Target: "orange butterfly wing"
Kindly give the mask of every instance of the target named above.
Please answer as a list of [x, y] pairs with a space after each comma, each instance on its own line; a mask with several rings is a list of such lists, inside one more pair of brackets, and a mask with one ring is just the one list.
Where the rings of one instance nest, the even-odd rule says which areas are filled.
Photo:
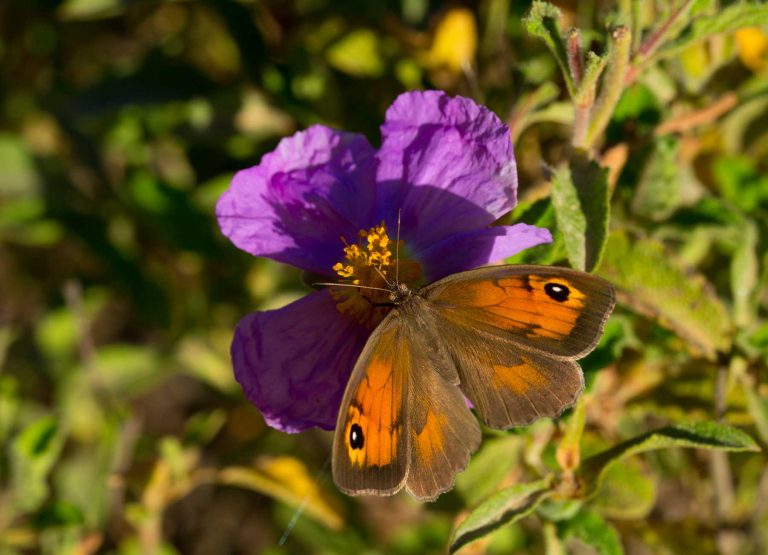
[[414, 318], [395, 309], [379, 326], [369, 340], [355, 366], [342, 403], [338, 419], [333, 451], [333, 477], [338, 487], [349, 494], [393, 494], [405, 486], [412, 495], [421, 500], [431, 500], [452, 487], [456, 473], [463, 469], [480, 443], [480, 432], [478, 424], [457, 387], [458, 375], [446, 353], [430, 348], [436, 338]]
[[583, 388], [583, 375], [576, 361], [594, 348], [615, 302], [613, 287], [601, 278], [564, 268], [540, 266], [493, 266], [452, 275], [424, 288], [419, 292], [426, 300], [429, 316], [439, 331], [439, 338], [456, 364], [460, 378], [462, 390], [473, 403], [483, 421], [491, 427], [502, 428], [527, 424], [540, 417], [555, 417], [572, 404]]
[[405, 482], [409, 457], [408, 416], [406, 411], [410, 390], [406, 383], [410, 361], [410, 350], [402, 338], [403, 330], [393, 313], [380, 324], [369, 339], [354, 368], [346, 388], [338, 417], [332, 454], [332, 469], [334, 480], [339, 488], [349, 494], [392, 494], [402, 488]]

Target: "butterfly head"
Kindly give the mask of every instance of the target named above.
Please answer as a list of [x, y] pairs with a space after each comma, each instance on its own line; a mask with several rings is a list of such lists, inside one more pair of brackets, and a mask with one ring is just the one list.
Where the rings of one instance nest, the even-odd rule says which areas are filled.
[[391, 284], [389, 288], [390, 290], [389, 299], [394, 305], [398, 305], [404, 302], [412, 296], [413, 292], [405, 283], [400, 283], [398, 284]]
[[411, 295], [422, 274], [420, 264], [415, 260], [403, 255], [408, 252], [405, 243], [398, 238], [394, 241], [390, 239], [386, 225], [383, 221], [380, 225], [359, 231], [357, 243], [351, 243], [342, 237], [344, 259], [335, 264], [331, 269], [337, 274], [339, 282], [324, 284], [332, 286], [331, 295], [336, 302], [338, 311], [353, 317], [370, 329], [374, 329], [393, 307], [406, 301]]

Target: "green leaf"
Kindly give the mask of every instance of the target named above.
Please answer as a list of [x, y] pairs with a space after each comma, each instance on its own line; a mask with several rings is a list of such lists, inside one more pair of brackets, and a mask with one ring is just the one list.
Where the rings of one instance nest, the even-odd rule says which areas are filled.
[[763, 26], [768, 25], [768, 4], [753, 2], [755, 3], [739, 3], [717, 11], [711, 15], [699, 17], [686, 29], [682, 35], [659, 51], [657, 57], [668, 57], [676, 54], [690, 46], [708, 38], [713, 35], [723, 33], [730, 33], [744, 27]]
[[370, 30], [362, 29], [353, 31], [332, 45], [327, 52], [328, 62], [338, 70], [356, 77], [376, 77], [381, 75], [384, 67], [378, 49], [379, 40], [374, 32]]
[[574, 537], [594, 548], [600, 555], [622, 555], [624, 551], [618, 533], [614, 527], [607, 522], [599, 515], [592, 511], [581, 511], [572, 519], [561, 526], [560, 537]]
[[745, 218], [741, 227], [738, 244], [731, 260], [730, 273], [730, 280], [733, 299], [733, 307], [734, 321], [737, 327], [746, 327], [753, 323], [757, 316], [759, 301], [753, 297], [759, 282], [759, 261], [757, 256], [758, 240], [758, 232], [755, 223]]
[[632, 204], [632, 209], [634, 213], [658, 222], [665, 219], [675, 210], [680, 200], [680, 187], [681, 183], [677, 158], [679, 149], [678, 141], [671, 135], [657, 140], [643, 169]]
[[621, 443], [607, 450], [586, 459], [582, 465], [582, 476], [590, 487], [597, 487], [604, 477], [607, 468], [612, 464], [628, 456], [655, 450], [677, 447], [694, 448], [737, 452], [761, 450], [752, 438], [740, 430], [714, 422], [696, 422], [670, 426], [658, 429]]
[[561, 14], [558, 8], [547, 2], [535, 0], [529, 13], [523, 20], [523, 25], [528, 33], [543, 40], [554, 56], [564, 76], [571, 97], [576, 96], [576, 89], [569, 69], [565, 47], [559, 24]]
[[598, 273], [616, 286], [620, 300], [639, 312], [658, 319], [660, 324], [674, 331], [688, 342], [688, 346], [694, 351], [713, 359], [718, 351], [727, 351], [731, 343], [731, 321], [725, 308], [703, 276], [696, 274], [675, 261], [674, 256], [665, 250], [663, 244], [647, 239], [630, 240], [626, 233], [619, 231], [610, 234], [604, 259]]
[[763, 443], [768, 444], [768, 398], [760, 393], [754, 378], [748, 371], [748, 364], [746, 359], [740, 356], [736, 356], [732, 358], [729, 370], [731, 375], [740, 383], [747, 401], [747, 409], [753, 420], [754, 425], [759, 436]]
[[25, 428], [13, 442], [11, 446], [10, 468], [14, 504], [20, 511], [28, 512], [37, 509], [45, 500], [48, 495], [49, 489], [47, 478], [60, 452], [63, 442], [56, 419], [52, 416], [48, 416], [37, 421]]
[[516, 485], [497, 492], [472, 511], [467, 517], [455, 530], [449, 545], [449, 552], [453, 553], [470, 542], [480, 538], [506, 524], [514, 522], [530, 514], [550, 491], [550, 479], [544, 479], [539, 481]]
[[522, 443], [520, 437], [511, 434], [485, 441], [480, 450], [472, 459], [466, 470], [458, 475], [455, 484], [456, 490], [464, 499], [468, 506], [474, 506], [492, 493], [513, 468], [519, 465]]
[[162, 360], [157, 351], [149, 347], [124, 344], [114, 344], [100, 348], [96, 353], [91, 364], [101, 384], [118, 393], [123, 397], [128, 398], [141, 394], [155, 386], [169, 375], [168, 364]]
[[608, 231], [609, 209], [609, 191], [607, 177], [607, 171], [596, 163], [587, 159], [584, 153], [580, 152], [571, 161], [568, 167], [557, 170], [552, 183], [552, 201], [555, 211], [558, 227], [563, 234], [570, 264], [577, 269], [589, 272], [598, 267], [605, 245]]
[[19, 385], [17, 380], [10, 376], [0, 376], [0, 445], [5, 445], [13, 429], [20, 406], [20, 402]]
[[657, 488], [654, 479], [644, 471], [638, 458], [627, 458], [619, 465], [609, 465], [605, 471], [594, 498], [590, 501], [590, 506], [602, 515], [614, 519], [624, 519], [633, 520], [645, 518], [650, 512], [655, 504]]

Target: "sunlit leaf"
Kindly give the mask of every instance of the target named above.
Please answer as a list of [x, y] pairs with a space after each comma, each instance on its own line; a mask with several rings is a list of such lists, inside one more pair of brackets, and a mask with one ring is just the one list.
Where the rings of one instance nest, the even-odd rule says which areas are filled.
[[614, 519], [626, 519], [631, 520], [645, 518], [653, 508], [656, 498], [656, 484], [654, 480], [635, 458], [624, 458], [621, 465], [609, 465], [605, 471], [594, 498], [590, 499], [590, 507], [602, 515]]
[[41, 419], [26, 427], [12, 442], [10, 453], [10, 472], [13, 495], [13, 505], [21, 511], [30, 511], [36, 509], [44, 502], [49, 493], [48, 476], [57, 459], [63, 444], [63, 438], [56, 420], [52, 415]]
[[687, 341], [693, 351], [712, 357], [720, 350], [727, 350], [730, 344], [731, 321], [723, 305], [714, 294], [704, 277], [682, 267], [660, 243], [647, 239], [631, 240], [626, 233], [619, 231], [610, 234], [604, 258], [598, 273], [616, 285], [620, 301], [641, 312], [657, 319], [660, 324], [671, 329]]
[[518, 436], [505, 436], [503, 437], [486, 440], [479, 451], [472, 458], [466, 470], [458, 475], [455, 484], [456, 490], [465, 500], [468, 506], [473, 506], [492, 493], [513, 468], [519, 465], [521, 442]]
[[543, 40], [554, 56], [561, 69], [571, 96], [575, 96], [576, 88], [569, 69], [565, 47], [559, 23], [561, 15], [560, 10], [550, 3], [539, 0], [535, 0], [528, 14], [523, 21], [523, 25], [528, 33]]
[[383, 72], [383, 63], [379, 50], [379, 40], [373, 31], [365, 29], [353, 31], [332, 45], [327, 52], [328, 62], [337, 69], [344, 72], [357, 77], [377, 77]]
[[221, 483], [237, 486], [253, 490], [277, 499], [293, 507], [303, 507], [306, 513], [333, 530], [340, 530], [344, 523], [344, 518], [337, 504], [310, 474], [306, 466], [296, 458], [285, 456], [278, 457], [264, 457], [257, 460], [255, 467], [230, 467], [220, 470], [218, 479]]
[[617, 531], [599, 515], [592, 511], [581, 511], [574, 518], [562, 524], [559, 534], [564, 537], [575, 537], [593, 548], [601, 555], [622, 555], [624, 551]]
[[759, 447], [750, 436], [738, 429], [714, 422], [697, 422], [685, 424], [679, 424], [658, 429], [621, 443], [607, 450], [585, 459], [582, 465], [582, 474], [588, 484], [596, 486], [603, 477], [608, 466], [628, 456], [655, 450], [679, 447], [706, 449], [735, 452], [752, 451], [759, 451]]
[[678, 54], [682, 50], [696, 43], [716, 34], [732, 32], [746, 27], [763, 26], [768, 25], [768, 6], [761, 2], [744, 2], [731, 5], [712, 14], [696, 18], [690, 27], [679, 37], [674, 41], [660, 50], [658, 56], [667, 57]]
[[449, 551], [453, 553], [472, 541], [480, 538], [501, 526], [517, 521], [531, 513], [550, 491], [550, 480], [541, 480], [534, 482], [519, 484], [499, 491], [483, 502], [470, 513], [465, 520], [460, 523], [454, 532], [449, 545]]

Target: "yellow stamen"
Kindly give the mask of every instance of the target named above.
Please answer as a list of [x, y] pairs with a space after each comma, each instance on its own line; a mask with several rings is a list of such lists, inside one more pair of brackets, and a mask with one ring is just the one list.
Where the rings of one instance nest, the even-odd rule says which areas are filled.
[[[393, 247], [394, 242], [389, 239], [384, 221], [380, 225], [358, 232], [358, 244], [350, 244], [342, 236], [344, 260], [336, 263], [332, 268], [339, 277], [341, 283], [386, 289], [388, 276], [394, 276], [394, 264], [399, 264], [399, 280], [413, 286], [420, 277], [420, 267], [416, 262], [402, 257], [405, 251], [403, 241], [400, 241], [399, 249]], [[337, 308], [340, 312], [352, 315], [369, 328], [375, 327], [392, 307], [388, 292], [383, 290], [345, 288], [332, 289], [332, 296], [337, 302]], [[398, 250], [401, 257], [399, 261], [394, 261], [393, 250]]]

